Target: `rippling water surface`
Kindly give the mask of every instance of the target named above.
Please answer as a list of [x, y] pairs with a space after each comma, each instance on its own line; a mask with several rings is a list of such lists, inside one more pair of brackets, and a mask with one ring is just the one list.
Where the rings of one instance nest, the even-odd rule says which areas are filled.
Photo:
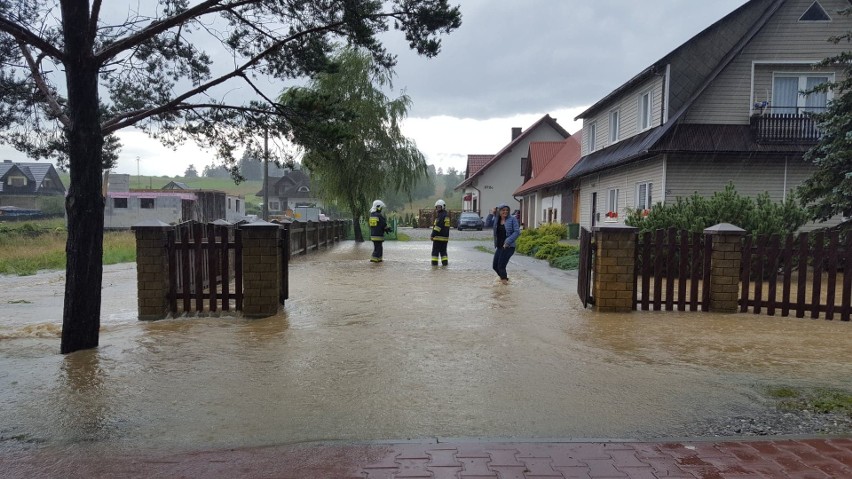
[[61, 273], [0, 278], [0, 447], [87, 448], [94, 452], [116, 450], [192, 450], [338, 439], [361, 440], [436, 437], [530, 437], [621, 438], [660, 435], [690, 422], [722, 414], [746, 414], [761, 406], [761, 388], [771, 385], [848, 386], [852, 381], [848, 355], [852, 348], [852, 325], [838, 322], [700, 313], [597, 314], [582, 308], [576, 296], [576, 276], [517, 255], [509, 266], [511, 285], [500, 285], [490, 268], [491, 256], [473, 249], [477, 242], [450, 241], [450, 267], [431, 268], [428, 241], [386, 243], [384, 264], [368, 263], [371, 245], [344, 242], [323, 253], [296, 259], [291, 266], [291, 298], [278, 316], [257, 320], [228, 317], [182, 318], [151, 322], [136, 321], [135, 270], [131, 264], [106, 267], [100, 348], [63, 356], [58, 354], [63, 285]]

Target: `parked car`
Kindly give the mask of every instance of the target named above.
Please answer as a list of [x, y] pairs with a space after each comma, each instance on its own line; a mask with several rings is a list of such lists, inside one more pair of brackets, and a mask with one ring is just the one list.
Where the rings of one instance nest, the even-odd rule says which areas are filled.
[[484, 223], [482, 219], [477, 213], [473, 212], [462, 212], [459, 217], [457, 227], [459, 231], [466, 229], [475, 229], [480, 231], [483, 229]]

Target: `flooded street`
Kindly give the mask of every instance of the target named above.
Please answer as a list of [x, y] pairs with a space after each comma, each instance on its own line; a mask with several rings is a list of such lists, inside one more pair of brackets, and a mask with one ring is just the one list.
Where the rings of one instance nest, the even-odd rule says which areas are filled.
[[135, 266], [124, 264], [105, 268], [102, 331], [98, 350], [58, 355], [63, 286], [61, 273], [0, 278], [0, 452], [32, 447], [93, 452], [202, 450], [326, 440], [371, 440], [437, 437], [605, 438], [659, 437], [677, 431], [681, 426], [718, 415], [747, 414], [762, 407], [762, 387], [776, 385], [847, 387], [852, 383], [848, 352], [852, 350], [852, 325], [842, 322], [745, 315], [637, 312], [629, 315], [599, 315], [583, 309], [576, 295], [576, 273], [549, 268], [546, 263], [516, 255], [509, 264], [510, 285], [500, 285], [491, 267], [491, 256], [474, 248], [487, 242], [449, 241], [449, 267], [431, 267], [429, 241], [386, 242], [384, 264], [370, 264], [371, 244], [341, 243], [322, 253], [293, 259], [290, 274], [290, 299], [277, 317], [255, 320], [228, 317], [182, 318], [153, 322], [136, 321]]

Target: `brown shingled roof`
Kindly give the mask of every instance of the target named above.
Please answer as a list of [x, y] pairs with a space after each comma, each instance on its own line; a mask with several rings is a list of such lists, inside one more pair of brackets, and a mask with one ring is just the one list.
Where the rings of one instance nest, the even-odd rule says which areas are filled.
[[495, 155], [468, 154], [467, 168], [465, 178], [469, 178], [470, 176], [474, 174], [492, 159]]
[[[559, 142], [560, 148], [543, 167], [537, 173], [533, 165], [534, 176], [515, 191], [512, 195], [519, 196], [562, 182], [569, 170], [575, 166], [581, 157], [582, 132], [579, 131], [562, 142]], [[537, 154], [548, 155], [549, 149], [544, 145], [534, 150], [533, 146], [543, 143], [552, 143], [550, 142], [538, 142], [532, 144], [530, 150], [531, 160], [535, 166], [536, 160], [533, 156]]]

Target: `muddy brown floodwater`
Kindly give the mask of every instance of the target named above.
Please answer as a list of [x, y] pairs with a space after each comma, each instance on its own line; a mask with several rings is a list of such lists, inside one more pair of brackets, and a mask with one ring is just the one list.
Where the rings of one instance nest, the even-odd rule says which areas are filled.
[[63, 288], [61, 272], [0, 280], [0, 452], [36, 448], [55, 452], [182, 451], [328, 440], [374, 440], [440, 437], [601, 438], [661, 437], [688, 424], [721, 415], [748, 414], [764, 407], [762, 388], [775, 385], [845, 387], [852, 383], [850, 324], [837, 321], [807, 320], [741, 314], [671, 313], [598, 314], [582, 308], [576, 295], [576, 274], [549, 268], [545, 263], [516, 255], [509, 266], [510, 285], [500, 285], [491, 267], [491, 256], [474, 248], [483, 242], [450, 240], [450, 267], [431, 267], [428, 241], [387, 242], [384, 264], [369, 263], [371, 244], [341, 243], [325, 252], [295, 259], [291, 265], [291, 298], [278, 316], [257, 320], [228, 317], [179, 318], [147, 323], [136, 320], [135, 269], [132, 264], [106, 267], [100, 348], [62, 356], [58, 354]]

